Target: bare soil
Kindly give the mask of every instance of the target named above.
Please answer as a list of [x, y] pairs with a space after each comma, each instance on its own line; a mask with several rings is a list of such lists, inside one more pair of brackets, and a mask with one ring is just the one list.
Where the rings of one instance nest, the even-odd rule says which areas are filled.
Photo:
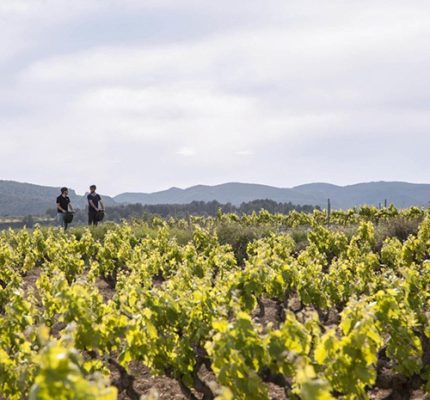
[[[165, 376], [152, 376], [148, 368], [137, 362], [133, 362], [130, 366], [130, 373], [134, 378], [133, 388], [140, 395], [146, 395], [155, 390], [158, 394], [160, 400], [186, 400], [186, 398], [182, 393], [178, 382]], [[415, 390], [408, 395], [401, 395], [392, 388], [387, 389], [375, 387], [369, 391], [369, 398], [373, 400], [421, 400], [430, 400], [430, 395], [425, 393], [421, 390]], [[263, 299], [262, 303], [264, 307], [264, 315], [260, 315], [260, 310], [258, 306], [253, 314], [254, 321], [265, 327], [270, 324], [275, 328], [278, 328], [280, 324], [278, 307], [275, 301], [268, 299]], [[28, 272], [23, 278], [22, 288], [26, 294], [32, 289], [37, 297], [36, 282], [41, 273], [41, 269], [37, 267]], [[105, 302], [109, 301], [115, 295], [115, 289], [111, 288], [107, 282], [102, 279], [98, 278], [95, 285], [102, 295]], [[268, 384], [269, 394], [271, 400], [288, 400], [283, 389], [273, 384]], [[327, 314], [327, 319], [324, 324], [326, 328], [337, 326], [340, 318], [336, 310], [334, 309]], [[294, 312], [296, 312], [299, 319], [301, 315], [306, 313], [306, 309], [301, 309], [301, 303], [294, 297], [289, 301], [288, 308]], [[210, 384], [217, 381], [214, 374], [203, 367], [200, 376], [206, 383]], [[116, 369], [111, 367], [111, 382], [118, 386], [120, 375]], [[52, 326], [52, 334], [57, 338], [61, 330], [65, 328], [64, 324], [59, 323]], [[393, 373], [387, 369], [379, 379], [382, 382], [391, 382]], [[124, 390], [120, 390], [118, 400], [128, 400], [132, 398]], [[193, 391], [197, 398], [202, 398], [197, 392]], [[388, 387], [391, 385], [385, 383], [381, 386]], [[0, 395], [0, 400], [8, 400], [1, 397]], [[155, 282], [156, 286], [162, 282]]]

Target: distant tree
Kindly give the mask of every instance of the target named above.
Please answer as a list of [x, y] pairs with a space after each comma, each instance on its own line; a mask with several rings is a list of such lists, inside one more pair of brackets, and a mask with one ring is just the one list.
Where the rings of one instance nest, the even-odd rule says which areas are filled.
[[46, 210], [46, 215], [52, 218], [56, 218], [55, 217], [57, 213], [57, 210], [53, 208], [51, 208]]
[[[139, 203], [135, 204], [125, 204], [109, 207], [106, 210], [105, 220], [116, 222], [137, 218], [149, 221], [155, 215], [165, 218], [173, 217], [180, 218], [187, 218], [191, 215], [216, 217], [219, 209], [223, 213], [251, 214], [253, 212], [258, 212], [264, 209], [272, 213], [276, 213], [287, 214], [293, 210], [310, 213], [315, 209], [320, 209], [311, 205], [295, 205], [291, 202], [281, 203], [268, 199], [260, 199], [242, 203], [239, 207], [229, 203], [223, 204], [215, 200], [207, 202], [201, 201], [193, 201], [187, 204], [166, 204], [144, 205]], [[78, 210], [75, 211], [74, 224], [86, 223], [87, 219], [87, 214], [86, 210]], [[51, 217], [56, 217], [56, 209], [48, 209], [45, 213]]]
[[34, 224], [34, 221], [32, 216], [30, 215], [28, 215], [23, 218], [22, 223], [28, 228], [33, 228]]

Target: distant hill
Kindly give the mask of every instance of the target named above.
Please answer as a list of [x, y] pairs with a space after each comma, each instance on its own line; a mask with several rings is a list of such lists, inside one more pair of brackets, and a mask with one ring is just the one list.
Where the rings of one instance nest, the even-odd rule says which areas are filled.
[[[208, 201], [216, 200], [221, 203], [230, 203], [237, 206], [244, 202], [260, 199], [269, 199], [279, 202], [289, 202], [299, 205], [309, 205], [325, 207], [330, 197], [333, 208], [348, 208], [364, 204], [377, 205], [387, 199], [388, 203], [392, 203], [399, 207], [406, 207], [414, 205], [423, 206], [429, 205], [430, 199], [430, 184], [415, 184], [400, 182], [372, 182], [345, 186], [340, 186], [324, 183], [314, 183], [288, 188], [279, 188], [265, 185], [238, 183], [229, 183], [213, 186], [198, 185], [185, 189], [173, 188], [163, 191], [152, 193], [123, 193], [113, 198], [103, 195], [103, 200], [107, 206], [128, 203], [138, 203], [150, 205], [161, 204], [185, 204], [195, 201]], [[44, 214], [48, 208], [55, 208], [55, 199], [59, 192], [59, 188], [9, 181], [0, 181], [0, 215], [15, 215]], [[72, 203], [77, 208], [84, 208], [86, 204], [85, 196], [79, 196], [72, 188], [69, 192]]]
[[[32, 184], [0, 180], [0, 215], [4, 215], [16, 216], [44, 214], [48, 208], [55, 208], [55, 200], [60, 192], [60, 188], [54, 187], [43, 186]], [[69, 189], [69, 194], [72, 204], [75, 208], [83, 208], [87, 205], [85, 196], [79, 196], [73, 189]], [[115, 204], [114, 200], [107, 196], [102, 196], [106, 205], [111, 205]]]
[[257, 184], [229, 183], [213, 186], [198, 185], [185, 189], [172, 188], [168, 190], [152, 193], [124, 193], [114, 197], [115, 201], [121, 203], [166, 204], [185, 204], [194, 200], [201, 201], [207, 201], [216, 200], [222, 203], [230, 202], [235, 205], [257, 199], [270, 199], [279, 202], [289, 202], [300, 205], [306, 204], [325, 207], [329, 197], [334, 208], [348, 208], [363, 204], [376, 205], [383, 204], [385, 199], [399, 207], [406, 207], [414, 205], [424, 206], [430, 203], [430, 184], [415, 184], [400, 182], [372, 182], [370, 183], [363, 183], [347, 186], [340, 186], [323, 183], [313, 183], [290, 188], [279, 188]]
[[228, 183], [214, 186], [197, 185], [186, 189], [173, 188], [163, 191], [148, 194], [142, 193], [125, 193], [114, 197], [115, 201], [119, 203], [165, 204], [186, 204], [195, 201], [209, 201], [216, 200], [221, 203], [231, 203], [235, 205], [239, 205], [243, 202], [247, 202], [258, 199], [269, 199], [280, 202], [286, 202], [290, 201], [294, 204], [310, 204], [309, 201], [310, 196], [299, 193], [295, 193], [293, 189], [282, 189], [265, 185], [236, 183]]

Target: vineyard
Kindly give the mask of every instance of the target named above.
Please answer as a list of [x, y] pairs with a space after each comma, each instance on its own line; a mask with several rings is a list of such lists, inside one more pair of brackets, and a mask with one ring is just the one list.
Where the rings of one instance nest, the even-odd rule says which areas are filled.
[[326, 400], [331, 399], [423, 399], [430, 390], [430, 214], [428, 210], [362, 207], [354, 210], [333, 212], [329, 222], [324, 211], [275, 215], [262, 211], [251, 215], [219, 214], [215, 217], [142, 221], [101, 226], [94, 229], [76, 228], [66, 233], [56, 228], [39, 228], [0, 232], [0, 398], [9, 400], [76, 399], [88, 400], [141, 399], [189, 399], [193, 400], [274, 399]]

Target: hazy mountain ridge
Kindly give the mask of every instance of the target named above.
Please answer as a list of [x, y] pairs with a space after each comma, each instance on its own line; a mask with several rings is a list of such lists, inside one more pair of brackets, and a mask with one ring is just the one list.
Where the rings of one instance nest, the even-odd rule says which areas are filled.
[[[415, 184], [403, 182], [373, 182], [342, 186], [324, 183], [312, 183], [289, 188], [279, 188], [266, 185], [231, 182], [213, 186], [199, 185], [184, 189], [174, 187], [163, 191], [151, 193], [123, 193], [112, 198], [108, 196], [102, 195], [104, 201], [107, 206], [112, 206], [126, 203], [159, 204], [185, 204], [195, 201], [208, 201], [216, 200], [222, 203], [231, 203], [236, 205], [258, 199], [269, 199], [279, 202], [291, 202], [298, 205], [311, 205], [325, 207], [330, 197], [333, 208], [348, 208], [359, 205], [368, 204], [377, 205], [385, 200], [399, 207], [406, 207], [414, 205], [423, 206], [428, 205], [430, 201], [430, 184]], [[44, 214], [48, 208], [55, 208], [55, 200], [59, 193], [59, 188], [11, 181], [0, 181], [0, 215], [17, 215]], [[74, 190], [70, 188], [69, 193], [74, 208], [83, 208], [87, 205], [85, 195], [81, 196], [76, 194]]]
[[212, 186], [199, 185], [184, 189], [173, 188], [168, 190], [152, 193], [124, 193], [114, 197], [115, 202], [123, 203], [162, 204], [185, 204], [194, 200], [201, 201], [207, 201], [216, 200], [222, 203], [230, 202], [235, 205], [239, 205], [243, 202], [259, 199], [269, 199], [281, 202], [291, 202], [295, 204], [304, 204], [326, 206], [329, 197], [334, 208], [348, 208], [364, 204], [378, 205], [386, 200], [400, 207], [406, 207], [414, 205], [425, 206], [430, 202], [430, 184], [415, 184], [403, 182], [370, 182], [344, 186], [322, 183], [312, 183], [289, 188], [280, 188], [264, 185], [240, 183], [229, 183]]
[[[44, 214], [49, 209], [55, 208], [55, 201], [60, 192], [60, 187], [52, 187], [20, 182], [0, 180], [0, 215], [12, 215], [16, 216], [21, 215]], [[72, 205], [76, 208], [85, 208], [87, 203], [85, 195], [77, 195], [73, 189], [69, 189], [69, 195]], [[110, 196], [102, 196], [106, 205], [114, 205], [115, 201]]]

